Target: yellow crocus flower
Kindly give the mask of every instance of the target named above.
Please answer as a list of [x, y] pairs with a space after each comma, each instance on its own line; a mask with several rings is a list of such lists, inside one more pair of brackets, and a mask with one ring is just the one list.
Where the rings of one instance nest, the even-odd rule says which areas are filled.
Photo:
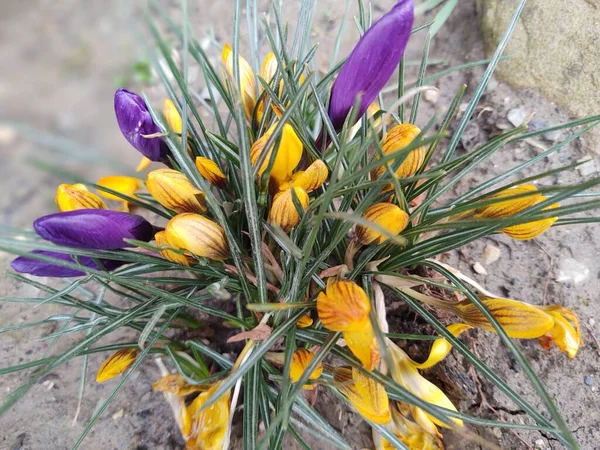
[[280, 226], [284, 232], [288, 233], [299, 223], [301, 218], [292, 197], [292, 189], [304, 211], [308, 210], [309, 199], [308, 195], [304, 189], [293, 186], [286, 190], [277, 194], [274, 198], [269, 215], [269, 222], [274, 223]]
[[[382, 151], [384, 156], [400, 151], [408, 147], [421, 132], [419, 128], [411, 124], [399, 124], [389, 130], [385, 138], [382, 143]], [[399, 178], [412, 177], [423, 164], [426, 156], [426, 150], [424, 145], [411, 151], [397, 169], [395, 175]], [[386, 170], [385, 166], [380, 166], [371, 173], [373, 179], [377, 179], [383, 175]], [[395, 164], [391, 161], [386, 164], [391, 167]]]
[[372, 325], [369, 318], [371, 307], [369, 299], [363, 289], [354, 282], [344, 280], [334, 281], [329, 280], [325, 291], [318, 294], [317, 301], [317, 309], [319, 317], [325, 328], [334, 331], [341, 331], [348, 347], [368, 371], [373, 370], [379, 361], [379, 350]]
[[305, 328], [310, 327], [313, 323], [313, 319], [308, 315], [303, 315], [296, 323], [297, 327], [300, 328]]
[[168, 241], [174, 248], [186, 250], [198, 256], [218, 261], [222, 261], [230, 257], [229, 249], [224, 231], [218, 224], [209, 219], [198, 214], [188, 213], [184, 213], [173, 217], [167, 224], [165, 230], [165, 235]]
[[409, 218], [408, 214], [395, 204], [384, 202], [375, 204], [368, 208], [362, 216], [365, 219], [378, 225], [389, 232], [389, 235], [385, 235], [373, 228], [361, 225], [357, 225], [355, 231], [358, 242], [363, 245], [376, 244], [380, 244], [388, 240], [390, 235], [395, 236], [401, 233], [405, 229], [409, 222]]
[[163, 113], [168, 124], [170, 128], [174, 133], [181, 134], [182, 132], [182, 119], [180, 114], [177, 108], [174, 103], [170, 98], [165, 98], [163, 105]]
[[[135, 197], [135, 193], [141, 188], [142, 182], [137, 178], [126, 176], [120, 176], [105, 176], [98, 180], [96, 184], [120, 193], [129, 197]], [[122, 202], [122, 211], [129, 211], [129, 202], [113, 194], [99, 190], [99, 194], [103, 197], [107, 199]]]
[[113, 354], [103, 362], [98, 371], [96, 377], [96, 382], [101, 383], [113, 378], [125, 372], [134, 362], [137, 356], [137, 350], [133, 348], [123, 348]]
[[204, 409], [202, 409], [207, 400], [210, 398], [219, 387], [221, 383], [216, 383], [208, 390], [198, 395], [192, 402], [188, 408], [188, 412], [191, 418], [190, 432], [186, 444], [186, 450], [222, 450], [227, 435], [229, 423], [231, 390], [224, 393], [215, 403]]
[[[247, 120], [251, 120], [256, 101], [256, 92], [257, 90], [254, 72], [249, 64], [241, 55], [239, 58], [239, 66], [240, 84], [239, 89], [241, 93], [241, 99]], [[233, 82], [234, 79], [233, 66], [233, 51], [230, 45], [225, 45], [222, 54], [222, 60], [227, 74]]]
[[93, 193], [88, 191], [87, 187], [82, 184], [76, 184], [72, 185], [62, 184], [58, 186], [55, 197], [55, 201], [58, 208], [61, 212], [83, 209], [107, 209], [107, 207], [103, 200]]
[[[188, 267], [193, 263], [193, 259], [188, 256], [176, 252], [168, 249], [163, 249], [165, 250], [160, 250], [160, 254], [166, 259], [172, 262], [180, 264], [184, 266]], [[160, 231], [155, 234], [155, 241], [157, 246], [171, 246], [167, 239], [164, 231]]]
[[208, 181], [213, 185], [219, 188], [224, 188], [226, 184], [227, 180], [225, 175], [214, 161], [208, 158], [198, 156], [200, 157], [196, 157], [195, 164], [201, 176]]
[[291, 179], [291, 183], [295, 186], [303, 188], [307, 192], [311, 192], [317, 189], [323, 185], [327, 179], [329, 172], [326, 164], [321, 160], [316, 160], [305, 170], [294, 173]]
[[189, 180], [183, 173], [172, 169], [164, 168], [152, 171], [147, 175], [146, 184], [148, 190], [153, 197], [163, 206], [179, 213], [192, 212], [206, 212], [206, 206], [204, 193], [193, 184]]
[[371, 422], [377, 424], [386, 424], [390, 422], [391, 418], [391, 414], [389, 404], [389, 399], [383, 386], [371, 378], [364, 375], [355, 367], [339, 367], [334, 370], [334, 382], [337, 389], [356, 410], [362, 417]]
[[[289, 373], [291, 381], [294, 383], [298, 382], [298, 381], [314, 357], [313, 353], [305, 349], [297, 349], [293, 355]], [[322, 375], [323, 367], [320, 362], [309, 376], [309, 380], [316, 380]], [[317, 384], [306, 384], [302, 387], [307, 390], [311, 390], [315, 388]]]
[[[292, 126], [286, 123], [282, 129], [280, 143], [277, 149], [271, 169], [270, 176], [277, 184], [281, 184], [290, 178], [294, 169], [296, 168], [302, 158], [303, 148], [302, 143], [296, 134]], [[259, 178], [269, 166], [270, 159], [273, 148], [265, 149], [267, 142], [277, 126], [276, 122], [252, 145], [250, 156], [252, 164], [256, 166], [260, 157], [266, 151], [268, 151], [258, 171]]]

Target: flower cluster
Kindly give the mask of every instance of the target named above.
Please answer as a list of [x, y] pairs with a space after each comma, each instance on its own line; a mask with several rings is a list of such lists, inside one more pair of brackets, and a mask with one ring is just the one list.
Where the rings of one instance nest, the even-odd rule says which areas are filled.
[[[501, 234], [516, 240], [534, 239], [556, 224], [563, 212], [550, 189], [517, 182], [443, 205], [438, 187], [448, 174], [481, 156], [469, 155], [441, 163], [434, 153], [445, 134], [432, 135], [430, 126], [421, 128], [380, 107], [381, 91], [401, 62], [413, 25], [413, 0], [401, 0], [367, 30], [342, 65], [327, 80], [315, 83], [316, 73], [283, 51], [267, 53], [258, 74], [242, 55], [236, 63], [232, 47], [225, 44], [217, 71], [202, 59], [205, 74], [230, 110], [227, 120], [221, 120], [221, 111], [213, 104], [219, 133], [202, 124], [199, 114], [184, 115], [183, 110], [198, 108], [186, 89], [170, 89], [159, 113], [148, 99], [126, 89], [117, 90], [114, 97], [115, 120], [126, 141], [143, 156], [134, 175], [107, 175], [94, 183], [60, 184], [55, 197], [58, 212], [35, 220], [33, 245], [12, 262], [13, 270], [37, 276], [106, 278], [102, 285], [111, 287], [124, 278], [123, 292], [130, 289], [141, 313], [126, 323], [140, 332], [139, 348], [130, 342], [104, 349], [114, 351], [97, 370], [96, 382], [105, 382], [138, 366], [147, 352], [156, 353], [161, 376], [152, 387], [167, 397], [187, 449], [226, 449], [242, 384], [250, 403], [263, 394], [260, 405], [244, 403], [244, 411], [255, 408], [245, 427], [262, 414], [266, 440], [294, 425], [290, 418], [294, 396], [303, 395], [316, 399], [320, 391], [329, 389], [373, 426], [375, 446], [380, 450], [393, 448], [394, 438], [413, 450], [443, 450], [442, 431], [465, 426], [451, 398], [421, 373], [446, 359], [458, 337], [474, 328], [504, 334], [513, 339], [536, 339], [545, 350], [554, 345], [573, 359], [583, 343], [576, 312], [559, 305], [539, 306], [490, 294], [471, 280], [472, 290], [457, 283], [466, 277], [447, 275], [438, 256], [485, 235]], [[439, 331], [424, 362], [415, 361], [395, 342], [386, 317], [385, 287], [446, 313], [429, 320]], [[218, 353], [211, 339], [198, 342], [192, 332], [202, 328], [210, 338], [205, 314], [225, 322], [223, 329], [242, 328], [226, 344], [247, 341], [236, 359]], [[170, 373], [159, 358], [170, 358], [178, 373]], [[178, 329], [166, 337], [158, 327]], [[190, 313], [196, 306], [202, 313], [201, 319]], [[109, 310], [111, 320], [121, 311]], [[436, 266], [437, 277], [427, 271]], [[148, 276], [161, 271], [160, 279]], [[303, 418], [315, 418], [313, 410]]]

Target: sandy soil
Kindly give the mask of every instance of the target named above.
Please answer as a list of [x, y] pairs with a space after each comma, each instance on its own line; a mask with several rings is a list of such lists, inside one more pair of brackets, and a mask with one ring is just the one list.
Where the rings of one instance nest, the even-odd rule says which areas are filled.
[[[91, 178], [134, 165], [138, 157], [123, 140], [113, 118], [112, 95], [118, 80], [131, 75], [131, 65], [144, 51], [134, 41], [133, 25], [138, 13], [119, 1], [92, 2], [32, 0], [5, 4], [0, 19], [0, 56], [4, 62], [0, 77], [0, 118], [16, 123], [26, 123], [77, 142], [80, 154], [94, 155], [90, 148], [106, 156], [107, 168], [72, 162], [62, 142], [52, 151], [23, 136], [13, 136], [4, 126], [0, 130], [0, 149], [4, 162], [0, 167], [0, 186], [11, 194], [0, 197], [1, 225], [28, 226], [35, 217], [53, 211], [54, 187], [61, 181], [27, 165], [23, 157], [42, 154]], [[533, 242], [517, 242], [496, 236], [448, 255], [448, 261], [497, 293], [535, 303], [559, 303], [575, 310], [583, 321], [585, 345], [574, 361], [555, 350], [543, 351], [535, 342], [520, 342], [521, 347], [553, 395], [584, 450], [599, 448], [599, 350], [591, 338], [591, 332], [598, 336], [598, 254], [600, 250], [600, 230], [590, 225], [569, 229], [557, 227]], [[112, 385], [95, 385], [90, 374], [78, 422], [73, 424], [82, 362], [74, 359], [48, 376], [0, 420], [0, 449], [23, 450], [70, 449], [96, 408], [112, 390]], [[149, 364], [136, 374], [112, 403], [81, 447], [87, 449], [176, 449], [182, 446], [166, 403], [150, 387], [158, 372]], [[455, 353], [428, 374], [450, 393], [461, 409], [484, 417], [523, 422], [526, 416], [490, 385], [473, 377], [462, 358]], [[535, 115], [535, 121], [553, 124], [569, 119], [566, 114], [532, 91], [514, 91], [496, 82], [482, 101], [478, 118], [469, 129], [471, 139], [464, 146], [484, 141], [507, 125], [507, 111], [519, 107]], [[463, 1], [433, 44], [430, 57], [450, 65], [484, 58], [473, 0]], [[526, 378], [493, 334], [473, 331], [464, 340], [502, 377], [534, 404], [543, 407], [526, 382]], [[0, 358], [2, 368], [41, 357], [51, 342], [43, 339], [56, 330], [46, 326], [0, 335]], [[317, 408], [358, 448], [372, 447], [369, 428], [357, 417], [339, 406], [331, 407], [332, 399], [322, 394]], [[509, 147], [459, 186], [457, 193], [540, 152], [548, 140]], [[513, 432], [469, 427], [470, 431], [505, 449], [561, 449], [557, 442], [536, 432]], [[197, 36], [210, 27], [223, 43], [229, 39], [232, 14], [226, 2], [199, 2], [192, 11]], [[320, 42], [321, 55], [330, 53], [342, 11], [335, 0], [321, 1], [312, 39]], [[426, 120], [432, 113], [443, 110], [462, 82], [473, 88], [482, 72], [480, 68], [447, 77], [437, 84], [441, 94], [437, 104], [426, 104], [420, 119]], [[0, 327], [42, 319], [59, 311], [53, 307], [31, 308], [15, 303], [0, 303]], [[579, 141], [535, 167], [542, 170], [585, 157], [584, 144]], [[390, 298], [390, 322], [397, 332], [405, 331], [415, 316]], [[471, 267], [482, 260], [482, 250], [489, 243], [502, 249], [500, 260], [486, 267], [487, 275], [476, 274]], [[1, 274], [0, 296], [37, 296], [35, 291]], [[573, 266], [573, 259], [589, 269], [589, 275], [579, 283], [557, 281]], [[0, 396], [12, 391], [24, 381], [27, 371], [0, 377]], [[466, 443], [463, 437], [448, 436], [448, 447], [458, 449], [485, 448], [481, 443]], [[420, 59], [422, 36], [410, 43], [409, 59]], [[357, 35], [350, 26], [340, 54], [345, 54]], [[373, 12], [377, 16], [394, 1], [374, 1]], [[90, 372], [94, 372], [105, 355], [90, 357]], [[578, 173], [553, 179], [553, 183], [574, 182]], [[10, 256], [0, 254], [0, 271], [5, 272]], [[410, 346], [407, 351], [418, 356], [424, 349]], [[67, 340], [59, 342], [53, 351], [67, 348]], [[125, 338], [113, 335], [111, 343]]]

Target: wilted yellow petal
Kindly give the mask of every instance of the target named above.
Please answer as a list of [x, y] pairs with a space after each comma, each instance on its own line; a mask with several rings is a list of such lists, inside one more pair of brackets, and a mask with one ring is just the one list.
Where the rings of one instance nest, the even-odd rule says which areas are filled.
[[151, 165], [152, 162], [153, 161], [148, 158], [144, 156], [140, 161], [138, 165], [135, 170], [137, 172], [143, 171], [144, 170]]
[[324, 184], [328, 176], [329, 172], [325, 163], [321, 160], [316, 160], [304, 171], [297, 171], [292, 177], [292, 184], [302, 188], [308, 192], [311, 192]]
[[308, 315], [303, 315], [296, 323], [297, 327], [300, 328], [306, 328], [312, 325], [313, 323], [313, 319]]
[[299, 223], [301, 218], [292, 197], [292, 189], [304, 211], [308, 210], [309, 199], [308, 195], [304, 189], [297, 187], [293, 187], [277, 194], [274, 199], [269, 216], [269, 222], [278, 224], [284, 232], [288, 233], [290, 231]]
[[[547, 218], [525, 223], [511, 226], [503, 228], [501, 231], [513, 239], [524, 240], [532, 239], [540, 235], [550, 228], [559, 217], [551, 217]], [[557, 204], [553, 204], [543, 210], [555, 209], [560, 206]]]
[[[137, 178], [126, 176], [106, 176], [97, 181], [97, 185], [113, 190], [129, 197], [135, 197], [135, 193], [141, 188], [142, 182]], [[128, 211], [128, 202], [125, 200], [113, 194], [99, 190], [99, 194], [103, 197], [112, 200], [123, 202], [123, 210]]]
[[366, 294], [362, 288], [352, 281], [340, 280], [328, 282], [326, 289], [320, 293], [317, 298], [317, 309], [319, 318], [325, 327], [332, 331], [360, 331], [364, 329], [369, 322], [369, 315], [371, 308], [370, 302]]
[[166, 225], [165, 232], [167, 240], [174, 248], [186, 250], [196, 255], [210, 259], [220, 261], [227, 259], [230, 256], [229, 249], [224, 231], [217, 223], [198, 214], [188, 213], [184, 213], [173, 217]]
[[[292, 362], [290, 368], [290, 378], [293, 383], [297, 383], [300, 378], [314, 357], [314, 353], [302, 348], [295, 351], [292, 357]], [[323, 367], [320, 362], [309, 376], [309, 380], [316, 380], [322, 375]], [[315, 388], [317, 384], [304, 384], [303, 389], [311, 390]]]
[[376, 367], [380, 360], [380, 355], [378, 343], [375, 336], [371, 322], [364, 323], [363, 329], [356, 331], [343, 331], [343, 337], [348, 347], [351, 351], [361, 362], [367, 371], [371, 371]]
[[104, 361], [98, 370], [96, 377], [96, 382], [101, 383], [113, 378], [125, 372], [134, 362], [137, 356], [137, 350], [133, 348], [125, 348], [117, 351]]
[[[369, 207], [362, 217], [367, 220], [376, 224], [388, 231], [390, 235], [395, 236], [402, 232], [408, 224], [409, 220], [408, 214], [395, 204], [385, 203], [378, 203]], [[385, 235], [373, 228], [360, 225], [357, 225], [355, 230], [358, 241], [363, 245], [376, 244], [381, 244], [389, 239], [389, 235]]]
[[[409, 146], [421, 132], [419, 128], [411, 124], [399, 124], [388, 131], [387, 135], [382, 143], [382, 151], [385, 156], [402, 150]], [[424, 162], [426, 154], [426, 148], [423, 146], [411, 151], [397, 169], [395, 175], [400, 178], [406, 178], [414, 175]], [[385, 166], [381, 166], [372, 172], [373, 179], [378, 179], [386, 171]], [[390, 161], [387, 166], [394, 167], [394, 162]]]
[[[244, 58], [240, 56], [238, 65], [239, 65], [240, 86], [241, 98], [245, 113], [248, 120], [251, 120], [256, 100], [256, 82], [254, 73], [250, 65]], [[227, 74], [234, 83], [233, 62], [233, 52], [231, 46], [225, 44], [222, 54], [222, 60]]]
[[[275, 180], [279, 184], [290, 178], [293, 171], [297, 166], [302, 158], [303, 148], [302, 143], [294, 131], [292, 126], [286, 123], [282, 129], [280, 143], [278, 148], [271, 168], [270, 177]], [[268, 152], [258, 172], [259, 178], [268, 169], [273, 147], [265, 150], [267, 142], [277, 126], [275, 122], [252, 146], [250, 152], [251, 163], [256, 166], [261, 155], [266, 151]]]
[[[502, 326], [507, 334], [511, 337], [520, 339], [537, 338], [548, 332], [554, 325], [554, 318], [536, 306], [527, 303], [509, 299], [501, 298], [482, 298], [482, 301]], [[495, 331], [494, 327], [488, 322], [476, 305], [468, 301], [463, 301], [457, 304], [456, 314], [460, 317], [463, 322], [469, 325], [489, 331]]]
[[[427, 369], [435, 365], [444, 359], [448, 355], [452, 348], [452, 344], [444, 338], [440, 338], [435, 340], [432, 346], [427, 360], [419, 364], [413, 364], [416, 369]], [[456, 338], [463, 332], [472, 327], [462, 323], [456, 323], [448, 326], [447, 328]]]
[[185, 175], [178, 171], [172, 169], [165, 168], [152, 171], [147, 175], [146, 186], [151, 195], [163, 206], [179, 213], [190, 212], [206, 212], [206, 206], [204, 193], [191, 183]]
[[182, 119], [180, 114], [177, 108], [174, 103], [170, 98], [165, 98], [163, 105], [163, 113], [168, 124], [171, 129], [174, 133], [181, 134], [182, 132]]
[[186, 405], [182, 401], [181, 414], [181, 432], [184, 439], [187, 439], [191, 433], [193, 424], [191, 415]]
[[179, 396], [186, 396], [193, 393], [206, 391], [209, 387], [205, 385], [192, 385], [188, 383], [181, 374], [176, 373], [163, 376], [152, 385], [153, 390], [173, 394]]
[[196, 157], [195, 163], [198, 170], [201, 176], [207, 180], [213, 185], [219, 188], [225, 187], [227, 180], [226, 176], [215, 162], [208, 158], [204, 157]]
[[554, 325], [550, 331], [544, 336], [539, 339], [541, 345], [546, 348], [554, 342], [561, 351], [566, 352], [569, 358], [574, 358], [583, 342], [580, 331], [578, 318], [574, 312], [566, 308], [554, 305], [550, 306], [540, 307], [546, 312], [554, 318]]
[[96, 195], [88, 191], [86, 186], [82, 184], [76, 184], [72, 185], [62, 184], [58, 186], [55, 197], [55, 201], [58, 208], [61, 212], [83, 209], [106, 209], [107, 207], [103, 200]]
[[[390, 427], [395, 436], [399, 438], [410, 450], [443, 450], [444, 448], [442, 441], [438, 436], [437, 428], [430, 422], [434, 428], [429, 430], [426, 429], [416, 422], [409, 419], [396, 408], [392, 408], [392, 423]], [[376, 449], [391, 450], [396, 448], [382, 438], [381, 446]]]
[[[438, 406], [456, 411], [455, 407], [442, 390], [423, 377], [415, 367], [414, 361], [400, 348], [388, 340], [390, 353], [395, 365], [389, 369], [393, 379], [409, 391], [423, 400]], [[429, 419], [439, 426], [447, 427], [447, 425], [429, 414], [425, 413]], [[458, 419], [451, 419], [458, 425], [462, 426], [463, 422]]]
[[202, 411], [202, 407], [218, 388], [221, 383], [216, 383], [207, 391], [200, 394], [190, 405], [188, 410], [193, 420], [191, 434], [186, 445], [186, 449], [212, 450], [223, 450], [223, 446], [227, 432], [229, 423], [230, 407], [230, 399], [231, 393], [229, 390], [214, 403]]
[[[178, 253], [172, 250], [166, 249], [160, 251], [160, 254], [166, 259], [172, 262], [180, 264], [189, 267], [193, 261], [191, 258], [183, 254]], [[167, 239], [166, 235], [164, 231], [160, 231], [155, 234], [155, 241], [157, 246], [171, 246]]]
[[389, 406], [389, 399], [383, 385], [364, 375], [357, 369], [353, 367], [341, 367], [334, 370], [334, 380], [336, 387], [340, 392], [356, 410], [359, 414], [369, 421], [376, 424], [386, 424], [390, 422], [391, 418], [391, 414]]

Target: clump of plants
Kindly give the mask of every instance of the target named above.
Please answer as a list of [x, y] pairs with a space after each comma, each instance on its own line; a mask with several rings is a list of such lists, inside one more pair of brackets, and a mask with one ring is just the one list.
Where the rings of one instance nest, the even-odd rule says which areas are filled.
[[[582, 194], [600, 182], [596, 177], [570, 186], [547, 186], [546, 178], [574, 168], [573, 164], [523, 178], [522, 171], [565, 146], [600, 121], [593, 117], [530, 132], [525, 125], [502, 133], [466, 153], [457, 154], [458, 144], [497, 65], [523, 6], [521, 2], [496, 52], [487, 65], [461, 117], [457, 113], [467, 87], [458, 91], [442, 117], [432, 117], [420, 127], [415, 124], [421, 94], [434, 79], [472, 64], [428, 75], [428, 44], [457, 2], [444, 4], [433, 21], [415, 28], [413, 1], [402, 0], [375, 21], [360, 0], [356, 24], [362, 34], [351, 53], [325, 74], [315, 69], [313, 60], [319, 48], [310, 41], [314, 2], [303, 1], [293, 34], [275, 4], [270, 7], [276, 24], [258, 20], [255, 1], [246, 5], [251, 55], [240, 54], [241, 1], [235, 2], [232, 43], [222, 48], [222, 60], [215, 63], [191, 33], [184, 1], [182, 26], [174, 23], [158, 6], [146, 20], [156, 49], [150, 56], [168, 95], [160, 112], [145, 96], [120, 88], [114, 98], [117, 123], [128, 143], [144, 156], [137, 171], [147, 171], [145, 178], [111, 174], [93, 183], [60, 184], [55, 194], [58, 211], [35, 220], [32, 231], [12, 230], [0, 240], [2, 249], [19, 255], [12, 263], [16, 278], [40, 289], [46, 296], [27, 302], [60, 304], [68, 313], [50, 319], [64, 324], [58, 337], [83, 330], [88, 332], [64, 353], [0, 370], [1, 374], [35, 368], [23, 385], [5, 397], [0, 411], [6, 412], [36, 381], [68, 360], [102, 352], [108, 357], [96, 371], [96, 382], [114, 383], [114, 392], [95, 412], [76, 447], [140, 364], [157, 364], [160, 374], [152, 387], [167, 399], [187, 449], [228, 449], [233, 425], [242, 424], [244, 449], [281, 449], [290, 437], [308, 449], [307, 435], [341, 449], [353, 448], [312, 406], [325, 389], [371, 425], [376, 449], [443, 449], [443, 430], [451, 429], [469, 438], [468, 424], [545, 431], [573, 449], [577, 444], [549, 395], [512, 339], [536, 339], [544, 349], [555, 347], [573, 359], [583, 342], [576, 313], [558, 304], [539, 306], [494, 295], [439, 259], [442, 254], [499, 232], [518, 240], [533, 239], [555, 227], [597, 221], [593, 216], [572, 216], [598, 207], [598, 201]], [[421, 373], [441, 362], [454, 349], [530, 417], [526, 425], [483, 419], [459, 411], [446, 394]], [[497, 333], [530, 379], [549, 412], [549, 417], [524, 399], [457, 338], [473, 328]], [[450, 189], [508, 145], [561, 128], [574, 130], [566, 140], [452, 199]], [[391, 298], [403, 301], [435, 330], [437, 335], [403, 333], [387, 324], [386, 307]], [[428, 35], [415, 85], [405, 85], [405, 47], [414, 32]], [[432, 340], [425, 362], [416, 362], [396, 342]], [[200, 68], [209, 100], [199, 98], [186, 80], [190, 65]], [[103, 346], [101, 339], [124, 328], [134, 330], [138, 340]], [[205, 338], [190, 337], [207, 326], [209, 322], [230, 331]], [[391, 83], [398, 96], [390, 100], [381, 93]], [[181, 48], [182, 64], [175, 63], [171, 45]], [[175, 42], [160, 34], [158, 20]], [[118, 295], [119, 304], [107, 299], [107, 293]], [[82, 298], [81, 286], [94, 295]]]

